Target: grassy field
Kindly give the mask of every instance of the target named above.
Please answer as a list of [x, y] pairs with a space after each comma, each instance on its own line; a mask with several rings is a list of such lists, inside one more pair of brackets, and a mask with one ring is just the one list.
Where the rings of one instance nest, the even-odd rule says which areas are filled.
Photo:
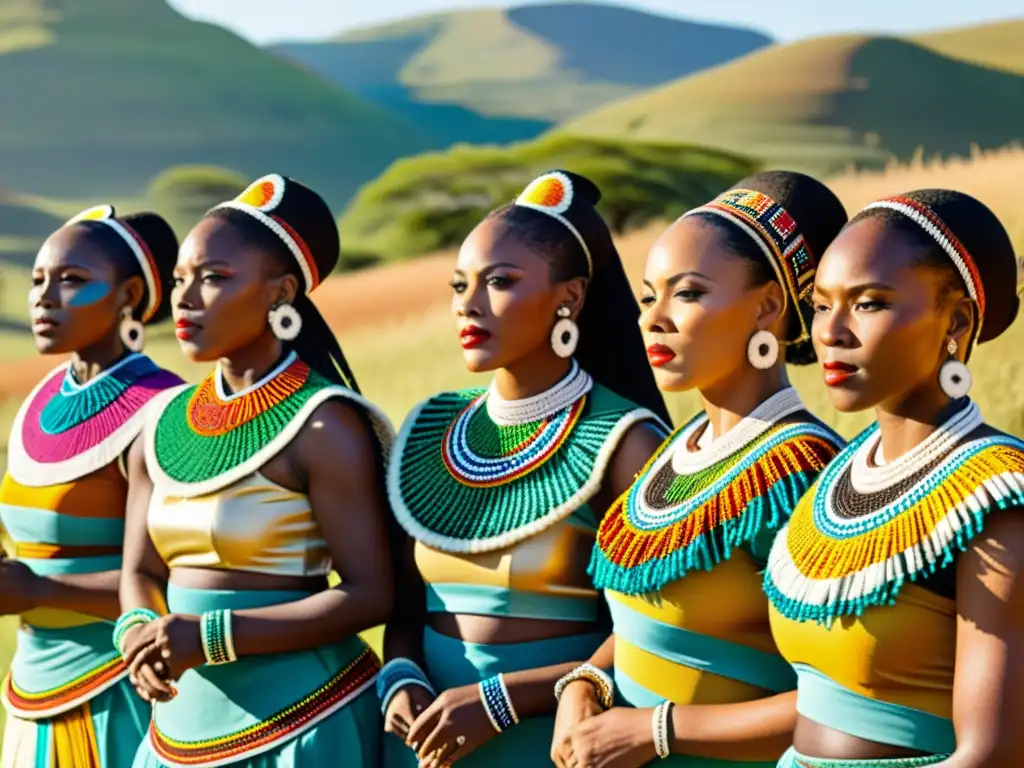
[[[1011, 70], [1001, 71], [984, 67], [988, 41], [1000, 38], [1002, 27], [995, 25], [982, 31], [968, 30], [937, 37], [933, 42], [853, 35], [811, 39], [764, 49], [737, 60], [598, 109], [563, 124], [558, 130], [573, 135], [590, 135], [656, 141], [680, 141], [754, 155], [769, 164], [831, 176], [851, 166], [879, 167], [892, 157], [907, 162], [919, 146], [929, 153], [967, 153], [972, 142], [991, 149], [1022, 138], [1021, 126], [1024, 121], [1024, 75]], [[1012, 55], [1006, 51], [1004, 61], [1024, 63], [1020, 47]], [[992, 43], [993, 56], [1006, 49]]]
[[[449, 253], [332, 278], [317, 293], [316, 299], [340, 339], [365, 394], [385, 409], [397, 424], [418, 400], [441, 389], [486, 383], [486, 377], [475, 377], [464, 370], [447, 305], [449, 294], [447, 284], [454, 255]], [[920, 162], [878, 173], [847, 175], [830, 182], [851, 211], [873, 198], [921, 187], [950, 186], [974, 194], [992, 207], [1007, 222], [1020, 253], [1024, 253], [1024, 214], [1004, 191], [1024, 175], [1024, 151], [1012, 149], [942, 162]], [[1009, 384], [1024, 377], [1024, 320], [1023, 316], [1003, 338], [981, 347], [971, 365], [977, 384], [973, 394], [991, 424], [1024, 436], [1024, 389]], [[0, 359], [7, 363], [0, 372], [0, 434], [5, 434], [21, 396], [54, 362], [22, 358], [26, 346], [9, 355], [6, 343], [0, 343]], [[790, 369], [795, 383], [813, 411], [845, 435], [850, 436], [867, 424], [871, 414], [840, 416], [830, 408], [817, 368]], [[632, 280], [636, 281], [659, 228], [654, 227], [620, 238], [619, 245]], [[193, 379], [202, 373], [201, 367], [184, 367], [175, 341], [166, 332], [149, 346], [150, 353], [160, 362]], [[672, 395], [667, 400], [677, 422], [693, 413], [698, 403], [695, 395]], [[382, 320], [380, 296], [399, 309]], [[9, 642], [0, 642], [0, 668], [11, 651]]]

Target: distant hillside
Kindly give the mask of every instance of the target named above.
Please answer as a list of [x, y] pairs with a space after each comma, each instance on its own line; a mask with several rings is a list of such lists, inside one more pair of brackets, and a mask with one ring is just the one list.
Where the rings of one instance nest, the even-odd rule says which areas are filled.
[[433, 133], [441, 146], [457, 141], [501, 143], [535, 136], [549, 125], [687, 74], [726, 62], [772, 43], [763, 34], [738, 28], [688, 22], [608, 5], [565, 3], [502, 10], [484, 9], [431, 15], [351, 33], [323, 43], [294, 43], [275, 46], [272, 50], [306, 66], [347, 89], [410, 119]]
[[427, 144], [417, 129], [370, 102], [349, 94], [314, 75], [248, 43], [222, 28], [185, 19], [159, 0], [0, 0], [0, 184], [27, 192], [61, 197], [136, 193], [154, 174], [180, 162], [224, 165], [251, 176], [275, 170], [307, 180], [339, 208], [360, 184], [377, 174], [399, 155], [419, 150]]
[[768, 48], [738, 60], [596, 110], [560, 126], [561, 133], [657, 141], [681, 141], [756, 156], [771, 165], [824, 174], [837, 173], [852, 164], [876, 168], [892, 158], [907, 160], [921, 147], [928, 153], [967, 153], [973, 142], [984, 149], [1001, 146], [1024, 137], [1024, 77], [950, 59], [911, 42], [892, 38], [847, 36], [822, 38]]
[[914, 38], [916, 42], [948, 57], [999, 70], [1024, 74], [1024, 17], [1022, 19], [993, 23], [920, 35]]

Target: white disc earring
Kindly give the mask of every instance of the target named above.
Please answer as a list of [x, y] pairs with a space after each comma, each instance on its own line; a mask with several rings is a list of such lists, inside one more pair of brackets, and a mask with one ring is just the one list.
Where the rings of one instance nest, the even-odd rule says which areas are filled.
[[550, 342], [553, 350], [560, 358], [568, 358], [574, 354], [579, 340], [579, 327], [571, 318], [571, 312], [569, 308], [563, 305], [557, 311], [558, 318], [552, 330]]
[[967, 366], [955, 357], [958, 350], [958, 346], [955, 340], [951, 338], [947, 345], [947, 351], [950, 357], [940, 366], [939, 379], [941, 390], [951, 399], [958, 399], [966, 396], [970, 390], [973, 382], [971, 374]]
[[119, 330], [120, 339], [126, 348], [133, 352], [139, 352], [143, 349], [145, 338], [145, 332], [143, 323], [133, 318], [133, 310], [127, 306], [122, 309]]
[[291, 304], [282, 304], [270, 310], [268, 317], [269, 323], [274, 334], [279, 340], [286, 341], [294, 340], [299, 335], [302, 325], [302, 320], [297, 310]]
[[761, 370], [769, 369], [777, 362], [779, 354], [779, 343], [774, 334], [766, 330], [762, 330], [753, 334], [748, 342], [747, 355], [749, 363], [755, 368]]

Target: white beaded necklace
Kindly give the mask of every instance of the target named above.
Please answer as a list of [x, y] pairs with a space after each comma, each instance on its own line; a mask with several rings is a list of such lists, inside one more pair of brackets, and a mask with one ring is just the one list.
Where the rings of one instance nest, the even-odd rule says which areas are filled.
[[569, 373], [551, 388], [534, 396], [516, 400], [507, 400], [501, 397], [493, 381], [484, 397], [488, 415], [495, 424], [509, 426], [531, 423], [547, 418], [565, 409], [590, 392], [593, 387], [593, 378], [573, 360]]
[[[689, 439], [695, 430], [708, 421], [706, 415], [703, 420], [697, 420], [691, 428], [677, 438], [677, 444], [672, 455], [672, 466], [677, 475], [686, 475], [703, 470], [719, 462], [745, 447], [785, 417], [806, 409], [795, 388], [787, 387], [760, 403], [752, 412], [719, 438], [712, 439], [707, 446], [703, 448], [704, 434], [701, 440], [701, 449], [696, 451], [687, 450]], [[712, 428], [708, 423], [707, 430]]]
[[856, 450], [851, 462], [850, 478], [854, 489], [863, 494], [881, 491], [915, 474], [949, 452], [967, 435], [983, 424], [983, 418], [976, 404], [972, 402], [948, 419], [926, 438], [904, 454], [890, 462], [874, 466], [869, 463], [869, 458], [881, 449], [881, 433], [865, 442]]

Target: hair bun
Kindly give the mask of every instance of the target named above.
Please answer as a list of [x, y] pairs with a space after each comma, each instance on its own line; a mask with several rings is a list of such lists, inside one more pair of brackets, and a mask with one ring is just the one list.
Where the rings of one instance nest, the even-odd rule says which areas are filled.
[[574, 195], [578, 196], [592, 205], [596, 207], [602, 198], [602, 193], [595, 183], [587, 177], [565, 170], [557, 170], [552, 172], [561, 173], [570, 179], [573, 185], [573, 189]]

